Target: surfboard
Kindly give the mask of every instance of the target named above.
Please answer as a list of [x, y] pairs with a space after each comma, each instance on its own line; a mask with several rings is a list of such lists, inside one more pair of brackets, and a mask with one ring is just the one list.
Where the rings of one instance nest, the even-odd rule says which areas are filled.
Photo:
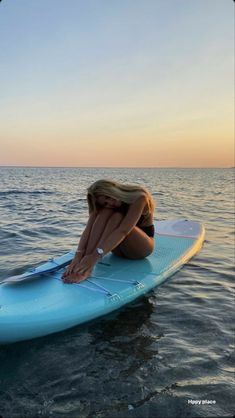
[[73, 259], [75, 252], [71, 251], [59, 257], [50, 260], [38, 267], [19, 275], [2, 280], [0, 288], [0, 343], [5, 344], [39, 337], [64, 330], [102, 316], [120, 308], [147, 293], [152, 289], [160, 285], [182, 267], [192, 257], [199, 251], [203, 243], [205, 235], [205, 229], [200, 223], [183, 219], [160, 221], [155, 222], [156, 233], [155, 238], [155, 250], [149, 257], [139, 260], [133, 260], [121, 258], [109, 253], [101, 261], [96, 264], [91, 277], [80, 283], [72, 284], [63, 283], [62, 276], [66, 267]]

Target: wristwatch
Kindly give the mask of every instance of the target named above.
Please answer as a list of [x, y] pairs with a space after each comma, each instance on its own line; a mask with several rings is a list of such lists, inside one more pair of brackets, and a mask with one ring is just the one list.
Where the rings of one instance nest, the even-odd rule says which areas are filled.
[[102, 248], [98, 248], [97, 246], [96, 250], [99, 256], [102, 258], [104, 254], [104, 250]]

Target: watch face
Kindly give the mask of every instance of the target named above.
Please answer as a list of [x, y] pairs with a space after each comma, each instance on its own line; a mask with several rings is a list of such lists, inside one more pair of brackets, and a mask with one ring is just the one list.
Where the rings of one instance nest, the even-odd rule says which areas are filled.
[[104, 253], [103, 249], [99, 248], [97, 248], [97, 250], [98, 254], [102, 255]]

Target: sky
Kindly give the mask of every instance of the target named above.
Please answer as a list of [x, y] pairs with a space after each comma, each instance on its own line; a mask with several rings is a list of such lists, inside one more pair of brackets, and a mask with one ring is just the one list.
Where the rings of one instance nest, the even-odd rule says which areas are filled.
[[45, 1], [30, 0], [1, 0], [0, 7], [0, 166], [128, 167], [234, 167], [234, 4], [233, 0], [52, 0]]

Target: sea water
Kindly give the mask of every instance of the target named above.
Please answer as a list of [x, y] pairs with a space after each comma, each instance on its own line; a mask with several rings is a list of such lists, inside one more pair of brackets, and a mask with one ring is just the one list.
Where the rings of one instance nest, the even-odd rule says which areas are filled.
[[43, 168], [1, 167], [0, 175], [0, 278], [19, 273], [50, 258], [75, 249], [88, 218], [86, 188], [97, 179], [103, 178], [144, 185], [152, 192], [157, 204], [155, 219], [185, 218], [203, 223], [206, 229], [206, 240], [200, 253], [165, 283], [137, 301], [108, 316], [63, 332], [37, 339], [0, 347], [0, 416], [7, 418], [59, 417], [63, 418], [168, 417], [219, 417], [232, 416], [234, 412], [234, 295], [233, 291], [234, 241], [234, 169], [85, 168]]

